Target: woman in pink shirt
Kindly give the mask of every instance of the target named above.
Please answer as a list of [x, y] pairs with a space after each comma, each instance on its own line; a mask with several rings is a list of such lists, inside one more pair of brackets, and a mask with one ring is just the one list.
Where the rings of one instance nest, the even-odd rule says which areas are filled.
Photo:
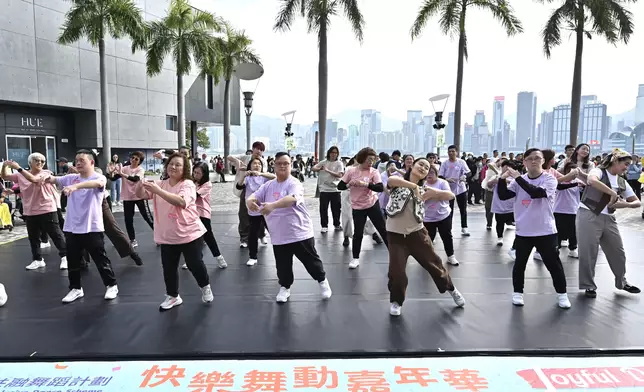
[[207, 303], [213, 302], [213, 296], [206, 267], [203, 261], [203, 236], [207, 231], [200, 219], [199, 213], [196, 202], [197, 189], [191, 179], [190, 165], [186, 156], [175, 152], [166, 160], [165, 171], [168, 175], [167, 179], [158, 181], [148, 180], [138, 181], [135, 189], [137, 197], [141, 199], [152, 199], [154, 204], [154, 218], [157, 223], [154, 229], [154, 241], [161, 246], [161, 255], [166, 292], [166, 298], [160, 306], [161, 311], [168, 310], [176, 306], [181, 305], [183, 301], [179, 295], [179, 282], [178, 269], [182, 253], [189, 269], [192, 273], [202, 291], [202, 302]]
[[134, 228], [134, 211], [135, 205], [138, 209], [143, 218], [148, 224], [150, 228], [154, 230], [153, 218], [146, 201], [137, 196], [135, 190], [137, 183], [144, 178], [145, 172], [144, 168], [140, 166], [143, 163], [145, 155], [140, 151], [136, 151], [130, 154], [130, 165], [122, 167], [119, 173], [123, 178], [120, 198], [123, 202], [124, 219], [128, 235], [133, 247], [137, 247], [138, 245]]
[[353, 260], [349, 263], [349, 268], [354, 269], [358, 267], [360, 262], [359, 258], [363, 234], [367, 218], [369, 218], [377, 230], [384, 242], [388, 246], [385, 223], [378, 200], [378, 196], [376, 192], [383, 192], [384, 188], [379, 171], [373, 168], [373, 164], [376, 162], [377, 154], [372, 148], [366, 147], [359, 151], [355, 158], [358, 165], [347, 169], [337, 188], [341, 190], [349, 189], [351, 201], [354, 226], [352, 253], [353, 253]]
[[[217, 262], [217, 266], [222, 269], [227, 267], [227, 263], [221, 253], [211, 227], [211, 195], [212, 185], [209, 179], [209, 168], [207, 163], [203, 162], [199, 162], [194, 165], [193, 170], [193, 177], [196, 187], [196, 203], [200, 218], [207, 231], [204, 237], [204, 241], [210, 249]], [[184, 270], [189, 267], [184, 263], [182, 267]]]
[[4, 173], [4, 166], [8, 166], [18, 172], [7, 176], [3, 176], [4, 180], [18, 184], [23, 205], [23, 216], [25, 217], [27, 229], [33, 260], [25, 269], [34, 270], [45, 267], [45, 262], [41, 253], [41, 232], [46, 232], [52, 239], [59, 252], [61, 258], [60, 269], [68, 269], [66, 242], [59, 224], [57, 201], [57, 192], [55, 186], [44, 181], [50, 177], [53, 177], [53, 173], [43, 169], [47, 159], [41, 153], [33, 153], [27, 158], [31, 170], [24, 170], [18, 163], [11, 161], [5, 161], [1, 172]]

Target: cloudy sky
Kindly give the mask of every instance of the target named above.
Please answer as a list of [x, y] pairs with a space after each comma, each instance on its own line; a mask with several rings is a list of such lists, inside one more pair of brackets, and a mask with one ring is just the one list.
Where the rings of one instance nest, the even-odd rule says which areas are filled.
[[[355, 39], [348, 23], [340, 16], [333, 18], [329, 38], [329, 116], [345, 110], [373, 108], [381, 111], [385, 116], [404, 119], [408, 108], [432, 112], [428, 98], [445, 92], [454, 95], [457, 59], [457, 41], [441, 34], [434, 19], [429, 22], [422, 37], [412, 42], [408, 32], [421, 4], [422, 0], [358, 0], [366, 22], [362, 45]], [[543, 55], [540, 32], [553, 7], [562, 2], [556, 1], [550, 5], [542, 5], [533, 0], [515, 0], [511, 2], [524, 27], [524, 34], [507, 39], [502, 28], [487, 12], [475, 10], [468, 15], [469, 60], [465, 66], [463, 109], [466, 122], [472, 120], [475, 110], [484, 110], [491, 115], [494, 96], [506, 96], [506, 113], [516, 112], [516, 96], [519, 91], [533, 91], [537, 92], [539, 112], [569, 102], [574, 58], [574, 44], [565, 31], [565, 44], [555, 49], [550, 60]], [[278, 117], [285, 111], [297, 109], [296, 123], [310, 123], [317, 119], [317, 72], [318, 56], [316, 35], [307, 34], [305, 22], [299, 18], [290, 32], [273, 32], [274, 19], [279, 7], [279, 0], [191, 0], [196, 7], [214, 12], [230, 21], [235, 27], [245, 30], [254, 41], [254, 46], [264, 62], [265, 74], [256, 93], [255, 113]], [[596, 94], [600, 100], [608, 105], [609, 113], [621, 113], [634, 108], [638, 85], [644, 82], [644, 0], [628, 8], [634, 13], [636, 30], [628, 46], [622, 45], [615, 47], [598, 38], [585, 41], [582, 94]], [[447, 110], [453, 109], [453, 101], [449, 102]]]

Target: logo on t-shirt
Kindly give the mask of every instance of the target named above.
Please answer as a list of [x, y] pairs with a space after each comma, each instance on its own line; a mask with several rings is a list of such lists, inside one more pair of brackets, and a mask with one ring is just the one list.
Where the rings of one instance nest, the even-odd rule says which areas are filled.
[[526, 208], [528, 208], [530, 205], [532, 201], [533, 200], [522, 200], [522, 205]]
[[178, 214], [173, 212], [171, 212], [168, 214], [168, 218], [171, 220], [178, 220]]
[[280, 197], [280, 192], [274, 192], [273, 195], [275, 200], [278, 200]]

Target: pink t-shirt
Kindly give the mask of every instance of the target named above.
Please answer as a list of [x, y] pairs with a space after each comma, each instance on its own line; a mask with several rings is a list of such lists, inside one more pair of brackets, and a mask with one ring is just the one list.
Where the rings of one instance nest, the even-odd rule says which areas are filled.
[[212, 188], [210, 181], [206, 181], [204, 184], [196, 187], [196, 192], [198, 196], [196, 199], [196, 204], [198, 212], [200, 217], [211, 219], [211, 201], [210, 197]]
[[194, 183], [189, 180], [185, 180], [178, 183], [174, 186], [170, 185], [169, 180], [163, 180], [159, 181], [155, 181], [164, 191], [178, 195], [184, 199], [187, 205], [183, 208], [172, 205], [159, 196], [147, 194], [148, 198], [152, 198], [154, 205], [154, 239], [157, 244], [184, 244], [189, 243], [203, 236], [207, 232], [203, 224], [202, 224], [196, 203], [196, 188]]
[[[126, 201], [132, 201], [139, 200], [141, 199], [135, 195], [135, 189], [137, 182], [130, 181], [126, 178], [122, 178], [121, 184], [121, 200]], [[144, 167], [138, 166], [135, 170], [130, 165], [123, 167], [123, 172], [128, 176], [138, 176], [142, 181], [146, 172], [143, 168]]]
[[[25, 216], [35, 216], [58, 211], [56, 199], [57, 195], [56, 187], [52, 184], [44, 183], [33, 183], [28, 180], [20, 173], [15, 173], [8, 177], [12, 183], [18, 183], [23, 203], [23, 212]], [[45, 179], [53, 176], [52, 172], [43, 169], [39, 174], [35, 176], [38, 179]]]
[[555, 169], [551, 167], [552, 168], [550, 168], [544, 171], [551, 175], [556, 179], [563, 177], [563, 174], [559, 172]]
[[[378, 195], [367, 187], [349, 186], [352, 209], [359, 210], [367, 209], [373, 206], [378, 200]], [[341, 180], [348, 185], [353, 180], [358, 180], [374, 184], [382, 183], [382, 180], [378, 170], [371, 167], [363, 169], [358, 166], [354, 166], [346, 170], [345, 173]]]

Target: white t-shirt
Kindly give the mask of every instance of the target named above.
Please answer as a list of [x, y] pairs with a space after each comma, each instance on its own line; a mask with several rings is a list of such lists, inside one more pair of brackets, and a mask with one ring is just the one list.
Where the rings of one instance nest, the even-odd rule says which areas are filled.
[[[619, 189], [617, 176], [612, 174], [607, 171], [607, 173], [612, 189], [617, 192]], [[625, 200], [635, 195], [635, 194], [631, 186], [626, 182], [626, 189], [622, 196]], [[588, 173], [589, 177], [591, 175], [596, 176], [600, 181], [603, 176], [603, 171], [599, 168], [594, 168]], [[609, 215], [607, 208], [604, 208], [601, 213], [604, 214]], [[585, 209], [589, 209], [584, 203], [580, 203], [580, 207]]]

